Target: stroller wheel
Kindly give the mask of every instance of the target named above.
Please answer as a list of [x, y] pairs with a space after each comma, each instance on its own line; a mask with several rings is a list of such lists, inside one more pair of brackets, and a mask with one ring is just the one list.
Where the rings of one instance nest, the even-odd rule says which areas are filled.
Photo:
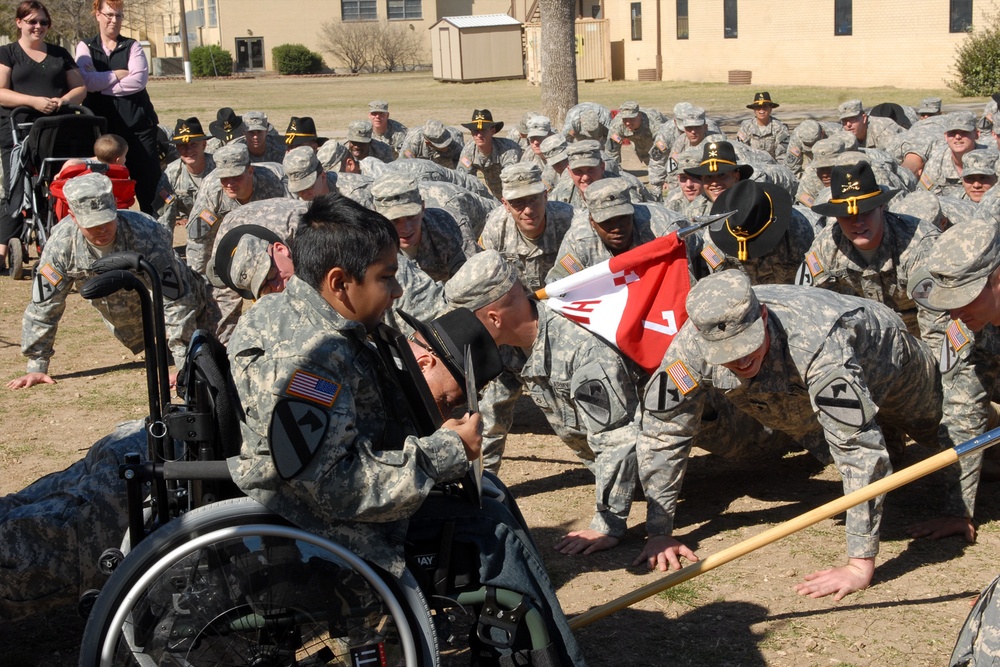
[[20, 280], [24, 272], [24, 247], [19, 239], [15, 238], [11, 238], [8, 243], [9, 275], [14, 280]]

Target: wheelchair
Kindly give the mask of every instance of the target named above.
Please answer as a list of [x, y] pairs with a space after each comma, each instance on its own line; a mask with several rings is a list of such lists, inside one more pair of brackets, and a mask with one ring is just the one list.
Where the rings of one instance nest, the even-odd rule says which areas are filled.
[[[230, 478], [226, 458], [239, 452], [241, 409], [223, 346], [207, 333], [199, 330], [190, 341], [186, 362], [177, 380], [181, 404], [170, 403], [161, 294], [155, 268], [133, 252], [98, 259], [94, 267], [100, 274], [80, 287], [84, 298], [99, 298], [119, 289], [136, 289], [143, 311], [150, 414], [147, 418], [148, 461], [129, 455], [120, 470], [128, 499], [129, 529], [120, 546], [106, 549], [98, 565], [109, 578], [101, 590], [83, 594], [79, 608], [87, 620], [78, 664], [82, 665], [195, 666], [199, 665], [306, 666], [319, 665], [432, 667], [440, 664], [439, 633], [447, 638], [461, 613], [471, 618], [470, 645], [477, 656], [543, 649], [551, 645], [545, 620], [525, 595], [479, 584], [477, 571], [464, 572], [457, 565], [463, 544], [452, 545], [447, 534], [436, 547], [439, 558], [408, 557], [408, 567], [399, 578], [371, 565], [341, 545], [293, 525], [241, 493]], [[134, 273], [146, 272], [153, 287], [151, 295]], [[400, 370], [415, 359], [396, 359]], [[395, 352], [408, 355], [409, 346], [399, 345]], [[477, 657], [475, 664], [501, 664]]]

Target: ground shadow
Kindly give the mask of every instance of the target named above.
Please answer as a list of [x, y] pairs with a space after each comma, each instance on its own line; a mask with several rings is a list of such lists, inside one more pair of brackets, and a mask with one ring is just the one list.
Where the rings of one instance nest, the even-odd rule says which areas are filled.
[[111, 372], [143, 369], [146, 364], [142, 361], [133, 361], [125, 363], [96, 368], [82, 370], [71, 373], [60, 374], [54, 377], [56, 380], [82, 378], [99, 376]]

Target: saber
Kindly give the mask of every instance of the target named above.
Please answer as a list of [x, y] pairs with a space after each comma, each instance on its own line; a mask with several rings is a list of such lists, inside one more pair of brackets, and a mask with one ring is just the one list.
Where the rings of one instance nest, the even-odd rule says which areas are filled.
[[854, 506], [896, 489], [924, 476], [957, 462], [960, 458], [989, 447], [1000, 441], [1000, 426], [982, 435], [926, 459], [844, 496], [771, 528], [759, 534], [685, 567], [618, 598], [582, 613], [569, 620], [569, 628], [576, 630], [660, 592], [727, 563], [755, 550], [845, 511]]

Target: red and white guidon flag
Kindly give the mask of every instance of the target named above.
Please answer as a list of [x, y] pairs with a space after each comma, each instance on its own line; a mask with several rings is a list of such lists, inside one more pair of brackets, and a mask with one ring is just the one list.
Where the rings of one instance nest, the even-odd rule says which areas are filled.
[[547, 306], [605, 339], [651, 374], [656, 370], [672, 340], [687, 317], [685, 303], [690, 286], [684, 242], [674, 232], [547, 285], [537, 293]]

